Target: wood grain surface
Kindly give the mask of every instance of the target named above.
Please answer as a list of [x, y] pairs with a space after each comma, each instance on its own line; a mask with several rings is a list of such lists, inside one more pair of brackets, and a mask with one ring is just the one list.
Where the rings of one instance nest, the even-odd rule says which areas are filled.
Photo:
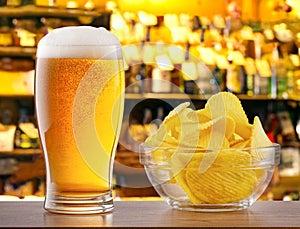
[[43, 209], [43, 203], [40, 201], [28, 202], [30, 201], [14, 201], [8, 202], [2, 201], [0, 204], [0, 227], [35, 228], [43, 228], [47, 227], [56, 228], [98, 228], [104, 228], [145, 227], [169, 227], [173, 228], [180, 227], [192, 227], [199, 228], [203, 227], [216, 228], [228, 227], [249, 228], [300, 228], [300, 201], [291, 202], [275, 201], [259, 201], [247, 210], [217, 213], [206, 213], [182, 211], [170, 208], [166, 203], [159, 201], [115, 201], [115, 208], [113, 213], [103, 215], [99, 214], [91, 215], [65, 215], [49, 213]]

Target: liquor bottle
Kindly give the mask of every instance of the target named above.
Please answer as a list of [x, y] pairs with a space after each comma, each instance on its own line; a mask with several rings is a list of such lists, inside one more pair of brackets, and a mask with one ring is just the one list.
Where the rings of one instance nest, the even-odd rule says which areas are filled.
[[146, 93], [152, 92], [152, 72], [153, 66], [155, 62], [156, 48], [156, 46], [148, 43], [144, 43], [143, 45], [142, 43], [141, 59], [142, 63], [141, 65], [140, 72], [143, 72], [144, 80], [143, 87], [143, 92]]
[[295, 77], [294, 70], [295, 72], [295, 67], [289, 55], [286, 50], [286, 52], [283, 52], [283, 59], [286, 70], [286, 92], [288, 97], [292, 97], [295, 93], [295, 87], [294, 83], [295, 81]]
[[184, 61], [186, 62], [182, 63], [182, 69], [184, 88], [184, 92], [187, 94], [197, 94], [199, 93], [199, 89], [196, 83], [198, 76], [196, 63], [192, 61]]
[[257, 71], [254, 77], [254, 94], [268, 95], [275, 99], [276, 95], [276, 88], [277, 86], [275, 82], [276, 82], [276, 78], [274, 82], [274, 76], [273, 78], [271, 68], [267, 60], [259, 58], [255, 60], [255, 65], [257, 69]]
[[157, 55], [155, 58], [155, 66], [152, 71], [152, 92], [163, 93], [170, 93], [172, 90], [171, 76], [171, 72], [174, 68], [174, 66], [170, 59], [168, 55], [162, 53], [162, 54]]
[[6, 5], [9, 6], [14, 6], [15, 7], [16, 6], [20, 6], [21, 2], [21, 0], [7, 0], [7, 1]]
[[[289, 56], [290, 59], [293, 65], [293, 78], [294, 80], [293, 85], [294, 95], [296, 96], [300, 95], [300, 55], [293, 53], [292, 52]], [[300, 54], [300, 50], [299, 48], [299, 52]]]
[[184, 92], [184, 86], [182, 70], [182, 63], [184, 63], [185, 59], [185, 50], [179, 45], [170, 45], [167, 50], [172, 63], [173, 63], [175, 69], [171, 70], [171, 74], [172, 92], [175, 93], [180, 93]]
[[164, 70], [158, 67], [155, 67], [152, 71], [152, 92], [159, 93], [170, 93], [172, 89], [171, 78], [171, 71], [167, 70]]
[[184, 89], [184, 93], [189, 94], [198, 94], [199, 91], [197, 86], [196, 83], [196, 82], [198, 78], [197, 66], [196, 64], [191, 57], [190, 50], [190, 45], [187, 41], [185, 51], [185, 56], [184, 61], [181, 66], [182, 73], [182, 77]]
[[2, 17], [4, 18], [0, 18], [0, 46], [9, 46], [13, 44], [13, 39], [11, 26], [11, 21], [9, 19]]
[[139, 66], [139, 70], [135, 77], [136, 78], [139, 89], [139, 92], [142, 93], [144, 92], [145, 88], [145, 81], [147, 72], [146, 71], [146, 64], [142, 63]]
[[22, 0], [21, 3], [21, 5], [35, 5], [35, 0]]
[[0, 123], [0, 151], [13, 151], [14, 145], [14, 135], [16, 128], [16, 126], [11, 123], [13, 123], [12, 118], [13, 116], [13, 112], [9, 109], [5, 108], [7, 109], [3, 109], [0, 115], [1, 118]]
[[223, 91], [228, 91], [227, 86], [227, 78], [226, 80], [227, 71], [229, 63], [228, 60], [225, 55], [220, 54], [216, 54], [218, 55], [215, 55], [216, 63], [215, 62], [215, 67], [213, 70], [213, 74], [216, 79], [216, 80], [219, 85], [220, 90]]
[[272, 74], [273, 84], [276, 84], [276, 93], [279, 98], [287, 97], [287, 85], [286, 68], [285, 64], [280, 47], [276, 44], [275, 43], [272, 53], [272, 59], [271, 63], [272, 69]]
[[181, 64], [174, 64], [174, 68], [171, 72], [171, 76], [172, 90], [173, 93], [179, 93], [184, 92], [183, 75], [181, 69]]
[[256, 71], [254, 75], [254, 86], [253, 91], [255, 95], [268, 95], [272, 94], [270, 88], [271, 88], [272, 76], [270, 65], [266, 59], [262, 58], [262, 38], [260, 33], [256, 33], [255, 35], [254, 33], [254, 40], [250, 42], [250, 40], [248, 45], [247, 56], [253, 58], [254, 60]]
[[164, 108], [161, 106], [160, 105], [157, 109], [156, 113], [156, 117], [153, 121], [152, 119], [151, 121], [148, 128], [149, 134], [150, 135], [157, 131], [157, 130], [160, 126], [163, 121], [164, 117]]
[[158, 129], [159, 127], [163, 121], [165, 116], [164, 112], [164, 108], [161, 106], [157, 108], [157, 118], [155, 120], [155, 124], [157, 125]]
[[129, 93], [143, 93], [145, 75], [144, 70], [144, 64], [137, 64], [130, 66], [130, 68], [125, 72], [126, 78], [126, 92]]
[[[241, 89], [240, 92], [242, 94], [247, 94], [248, 88], [248, 78], [245, 67], [244, 65], [240, 65], [236, 67], [238, 67], [238, 70], [239, 76]], [[250, 84], [251, 78], [250, 80], [249, 78], [249, 86]]]
[[226, 86], [227, 90], [233, 93], [237, 94], [241, 93], [241, 88], [242, 90], [241, 83], [240, 74], [241, 69], [236, 65], [234, 64], [232, 59], [231, 56], [228, 56], [228, 60], [229, 64], [226, 71]]
[[219, 87], [220, 91], [225, 91], [226, 89], [225, 83], [226, 84], [224, 77], [225, 78], [224, 74], [220, 68], [216, 65], [213, 70], [212, 72], [213, 76], [215, 79]]
[[34, 124], [30, 121], [27, 109], [25, 108], [20, 108], [19, 115], [19, 119], [17, 127], [15, 134], [15, 148], [29, 149], [30, 148], [37, 148], [39, 147], [39, 143], [38, 132]]
[[255, 64], [253, 59], [250, 57], [249, 57], [245, 59], [245, 63], [246, 81], [246, 94], [250, 96], [253, 96], [254, 94], [254, 79], [256, 72]]

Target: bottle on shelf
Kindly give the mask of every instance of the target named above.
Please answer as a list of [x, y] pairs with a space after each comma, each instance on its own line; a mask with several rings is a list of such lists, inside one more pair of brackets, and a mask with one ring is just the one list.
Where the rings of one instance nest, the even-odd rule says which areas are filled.
[[157, 93], [170, 93], [172, 89], [171, 80], [171, 71], [169, 70], [164, 70], [158, 67], [155, 67], [152, 71], [152, 92]]
[[255, 64], [253, 59], [250, 57], [249, 57], [245, 59], [245, 64], [246, 82], [246, 94], [249, 96], [253, 96], [254, 94], [254, 79], [256, 72]]
[[226, 85], [225, 85], [226, 83], [224, 77], [225, 79], [224, 72], [217, 66], [219, 65], [216, 65], [213, 70], [212, 72], [213, 76], [216, 80], [217, 84], [219, 85], [220, 91], [225, 91], [226, 89]]
[[13, 114], [12, 110], [6, 108], [1, 111], [0, 118], [1, 116], [0, 125], [0, 151], [13, 151], [14, 145], [14, 136], [16, 128], [16, 127], [13, 123], [12, 118], [13, 120]]
[[37, 6], [44, 6], [49, 7], [54, 6], [56, 5], [56, 1], [54, 0], [36, 0], [35, 3]]
[[[271, 63], [272, 69], [272, 78], [271, 76], [272, 81], [271, 85], [274, 86], [276, 85], [276, 96], [280, 98], [286, 98], [287, 96], [287, 85], [286, 66], [280, 48], [277, 44], [275, 44], [272, 53], [272, 59]], [[275, 90], [274, 93], [275, 95]]]
[[216, 60], [215, 63], [212, 65], [215, 66], [215, 67], [212, 72], [216, 80], [219, 85], [220, 90], [223, 91], [227, 91], [227, 86], [226, 77], [228, 65], [229, 65], [228, 60], [225, 56], [226, 55], [218, 54], [214, 56]]
[[174, 64], [174, 68], [171, 72], [171, 76], [172, 90], [173, 93], [180, 93], [184, 91], [183, 78], [181, 68], [181, 64]]
[[9, 46], [13, 45], [13, 39], [11, 26], [11, 21], [7, 18], [3, 18], [5, 17], [1, 18], [0, 19], [0, 46]]
[[19, 111], [19, 119], [17, 127], [15, 134], [15, 148], [27, 149], [32, 148], [39, 148], [39, 139], [38, 132], [35, 126], [30, 120], [27, 109], [21, 107]]
[[174, 66], [173, 70], [171, 70], [171, 74], [172, 92], [175, 93], [180, 93], [184, 92], [183, 72], [182, 71], [182, 63], [184, 63], [185, 59], [185, 51], [182, 46], [178, 45], [170, 45], [168, 48], [168, 50], [169, 56]]
[[295, 93], [295, 66], [290, 57], [287, 50], [285, 50], [282, 52], [284, 64], [286, 69], [286, 92], [288, 97], [292, 97]]
[[255, 61], [255, 65], [257, 69], [257, 71], [254, 77], [254, 94], [267, 95], [268, 95], [273, 98], [276, 97], [276, 83], [273, 83], [274, 79], [273, 77], [272, 79], [272, 72], [269, 64], [267, 60], [265, 59], [256, 59]]
[[143, 84], [142, 80], [144, 79], [143, 68], [142, 64], [133, 64], [125, 71], [126, 85], [126, 92], [129, 93], [136, 93], [138, 94], [143, 92]]
[[20, 6], [21, 4], [21, 0], [7, 0], [6, 4], [7, 6], [11, 6], [15, 7], [16, 6]]
[[267, 59], [263, 58], [262, 57], [262, 48], [261, 39], [262, 39], [260, 35], [256, 35], [254, 39], [254, 44], [253, 48], [254, 48], [253, 52], [255, 65], [257, 71], [256, 72], [254, 76], [254, 94], [256, 95], [260, 94], [261, 95], [268, 95], [272, 97], [276, 96], [276, 82], [275, 84], [273, 83], [274, 79], [272, 77], [272, 73], [270, 65]]
[[158, 129], [163, 121], [165, 116], [164, 112], [164, 108], [161, 106], [160, 105], [157, 109], [157, 112], [156, 119], [152, 120], [151, 123], [156, 125], [157, 126], [157, 130]]
[[12, 21], [14, 25], [15, 35], [15, 39], [17, 39], [17, 41], [16, 43], [20, 45], [22, 47], [35, 47], [36, 45], [36, 32], [37, 34], [36, 27], [36, 23], [37, 23], [35, 19], [24, 19], [16, 18], [12, 20]]
[[231, 56], [228, 56], [228, 64], [229, 62], [226, 72], [226, 90], [236, 94], [240, 94], [242, 90], [241, 73], [241, 68], [233, 63], [233, 60]]
[[21, 0], [21, 5], [35, 5], [35, 0]]
[[290, 54], [289, 57], [292, 62], [293, 66], [293, 76], [294, 80], [293, 84], [294, 88], [294, 95], [300, 95], [300, 55], [293, 53], [294, 54]]
[[187, 94], [198, 94], [199, 90], [198, 85], [197, 87], [196, 81], [198, 78], [197, 67], [195, 62], [191, 61], [185, 61], [182, 65], [183, 80], [184, 86], [184, 92]]
[[190, 52], [190, 45], [187, 41], [185, 52], [185, 57], [183, 62], [181, 66], [183, 83], [184, 91], [184, 93], [189, 94], [198, 94], [199, 89], [196, 83], [197, 78], [198, 80], [198, 75], [197, 68], [196, 64], [191, 57]]
[[157, 44], [157, 55], [155, 56], [155, 60], [154, 67], [152, 70], [152, 77], [151, 75], [152, 81], [152, 92], [157, 93], [171, 93], [172, 89], [171, 78], [171, 72], [174, 68], [174, 66], [170, 58], [167, 54], [162, 51], [163, 50], [163, 46], [159, 44]]

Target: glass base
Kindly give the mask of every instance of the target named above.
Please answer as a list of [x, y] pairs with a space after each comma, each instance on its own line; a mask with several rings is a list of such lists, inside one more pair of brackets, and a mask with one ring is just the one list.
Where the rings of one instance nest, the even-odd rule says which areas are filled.
[[176, 209], [188, 211], [205, 212], [221, 212], [230, 211], [243, 210], [249, 208], [253, 203], [253, 201], [245, 200], [237, 202], [230, 203], [224, 204], [193, 204], [187, 201], [183, 201], [173, 200], [170, 199], [165, 201], [171, 206]]
[[111, 192], [102, 195], [96, 196], [80, 197], [66, 196], [58, 195], [54, 195], [50, 197], [47, 196], [45, 200], [44, 207], [47, 211], [55, 213], [68, 214], [86, 214], [107, 213], [112, 212], [114, 207], [113, 200]]

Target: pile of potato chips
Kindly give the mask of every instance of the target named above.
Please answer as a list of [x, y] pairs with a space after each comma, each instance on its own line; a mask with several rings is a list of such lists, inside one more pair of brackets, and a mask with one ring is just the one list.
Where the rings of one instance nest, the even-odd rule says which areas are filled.
[[[190, 108], [188, 103], [183, 103], [170, 112], [156, 132], [145, 140], [145, 146], [156, 147], [153, 151], [153, 157], [160, 162], [164, 160], [169, 163], [173, 176], [168, 182], [175, 183], [181, 187], [189, 198], [194, 204], [208, 203], [213, 204], [217, 203], [219, 204], [232, 202], [242, 200], [251, 194], [258, 181], [263, 175], [263, 169], [253, 168], [252, 164], [263, 159], [258, 147], [263, 147], [272, 146], [272, 142], [268, 138], [265, 133], [259, 118], [255, 116], [253, 124], [250, 124], [239, 99], [234, 94], [227, 92], [221, 92], [209, 98], [204, 108], [196, 111]], [[167, 148], [168, 156], [164, 156]], [[174, 151], [170, 153], [170, 148]]]

